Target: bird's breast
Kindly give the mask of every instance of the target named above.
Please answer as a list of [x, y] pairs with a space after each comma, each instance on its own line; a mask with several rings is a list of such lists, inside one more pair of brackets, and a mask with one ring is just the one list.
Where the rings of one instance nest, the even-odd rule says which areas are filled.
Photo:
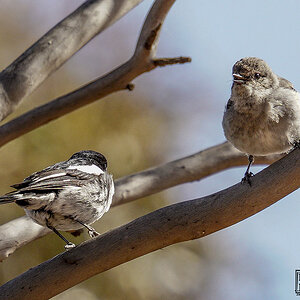
[[[245, 153], [255, 155], [264, 155], [287, 152], [291, 148], [291, 144], [287, 134], [289, 129], [286, 123], [282, 122], [277, 122], [270, 120], [263, 114], [258, 117], [254, 117], [253, 115], [240, 113], [234, 110], [225, 112], [223, 120], [223, 127], [226, 138], [239, 150]], [[280, 135], [279, 132], [286, 132], [286, 134]]]

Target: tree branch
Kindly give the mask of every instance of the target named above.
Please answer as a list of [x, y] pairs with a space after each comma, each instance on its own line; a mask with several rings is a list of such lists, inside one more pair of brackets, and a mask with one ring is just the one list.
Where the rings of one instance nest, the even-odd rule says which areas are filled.
[[229, 188], [209, 196], [168, 206], [141, 217], [125, 225], [110, 231], [94, 239], [88, 241], [43, 263], [36, 267], [31, 269], [0, 287], [1, 299], [47, 299], [95, 275], [148, 253], [179, 242], [200, 238], [239, 222], [255, 214], [276, 202], [300, 187], [300, 149], [296, 149], [286, 156], [252, 178], [253, 186], [239, 183]]
[[17, 104], [39, 86], [48, 76], [65, 62], [75, 53], [96, 35], [114, 23], [143, 0], [129, 0], [125, 1], [113, 0], [90, 0], [85, 2], [76, 10], [53, 28], [27, 50], [9, 66], [0, 73], [0, 121], [13, 111]]
[[[237, 150], [226, 141], [225, 143], [215, 146], [186, 157], [134, 174], [124, 177], [115, 181], [116, 190], [113, 201], [113, 206], [119, 205], [157, 193], [166, 189], [177, 185], [202, 179], [213, 174], [234, 166], [240, 166], [248, 164], [246, 156]], [[5, 224], [0, 226], [0, 261], [5, 259], [17, 249], [30, 242], [51, 232], [47, 229], [38, 225], [26, 216], [11, 221]], [[257, 157], [254, 163], [261, 164], [269, 164], [276, 160], [281, 156], [271, 156], [269, 157]]]
[[183, 64], [189, 62], [191, 62], [191, 58], [189, 57], [184, 57], [180, 56], [182, 57], [168, 58], [153, 59], [153, 62], [155, 66], [163, 67], [164, 66], [176, 64]]
[[18, 137], [26, 133], [79, 108], [104, 97], [114, 92], [126, 89], [131, 90], [133, 86], [129, 83], [135, 78], [145, 72], [151, 71], [157, 67], [170, 64], [180, 64], [192, 61], [186, 57], [161, 59], [152, 59], [155, 55], [160, 30], [163, 22], [168, 12], [175, 0], [157, 0], [152, 7], [146, 19], [140, 34], [134, 54], [128, 61], [116, 69], [104, 76], [66, 95], [60, 97], [48, 103], [34, 109], [16, 118], [0, 127], [0, 146], [1, 146]]
[[[120, 179], [116, 180], [116, 190], [113, 201], [113, 205], [118, 205], [142, 198], [164, 190], [174, 186], [190, 182], [201, 180], [209, 176], [229, 168], [246, 165], [248, 164], [248, 160], [246, 156], [235, 148], [229, 143], [229, 142], [225, 142], [194, 154], [144, 171], [124, 177]], [[283, 155], [274, 155], [272, 156], [255, 158], [255, 164], [270, 164], [279, 159]]]

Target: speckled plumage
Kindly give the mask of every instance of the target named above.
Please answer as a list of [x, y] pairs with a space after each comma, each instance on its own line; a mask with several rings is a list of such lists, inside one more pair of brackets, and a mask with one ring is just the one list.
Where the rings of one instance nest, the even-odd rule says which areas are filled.
[[69, 160], [55, 164], [31, 175], [24, 179], [23, 183], [12, 185], [17, 190], [0, 197], [0, 204], [14, 202], [25, 209], [26, 214], [40, 225], [50, 228], [62, 238], [72, 247], [73, 245], [60, 235], [56, 230], [64, 230], [62, 231], [75, 230], [84, 227], [88, 229], [91, 236], [97, 235], [96, 231], [89, 225], [98, 220], [110, 207], [114, 191], [113, 177], [106, 172], [107, 164], [105, 157], [101, 154], [94, 151], [89, 151], [76, 152]]

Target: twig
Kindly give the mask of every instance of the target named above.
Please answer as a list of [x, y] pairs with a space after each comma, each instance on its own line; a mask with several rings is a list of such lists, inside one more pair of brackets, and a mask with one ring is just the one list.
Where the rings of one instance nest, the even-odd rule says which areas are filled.
[[0, 287], [1, 299], [32, 299], [47, 299], [95, 275], [148, 253], [179, 242], [200, 238], [239, 222], [255, 214], [276, 202], [300, 187], [300, 149], [297, 149], [275, 163], [252, 178], [252, 188], [247, 184], [240, 183], [229, 188], [209, 196], [172, 205], [162, 208], [102, 235], [97, 238], [88, 241], [71, 250], [61, 254], [31, 269]]
[[153, 62], [155, 66], [164, 67], [162, 66], [177, 64], [183, 64], [189, 62], [191, 62], [191, 58], [189, 57], [184, 57], [180, 56], [182, 57], [168, 58], [153, 59]]

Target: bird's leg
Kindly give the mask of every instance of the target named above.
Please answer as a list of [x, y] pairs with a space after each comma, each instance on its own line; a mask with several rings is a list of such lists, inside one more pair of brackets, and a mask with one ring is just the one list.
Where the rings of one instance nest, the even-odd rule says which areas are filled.
[[249, 172], [251, 166], [254, 161], [254, 159], [253, 155], [249, 155], [248, 158], [249, 163], [248, 164], [244, 177], [243, 177], [241, 182], [243, 183], [247, 182], [251, 187], [251, 182], [250, 178], [254, 175], [252, 172]]
[[295, 149], [296, 148], [300, 148], [300, 139], [299, 141], [295, 141], [293, 144], [293, 148]]
[[91, 238], [95, 238], [95, 237], [100, 235], [94, 228], [78, 220], [77, 221], [77, 222], [84, 226], [88, 231], [89, 234]]
[[67, 250], [75, 247], [75, 244], [74, 244], [70, 242], [61, 234], [53, 227], [49, 226], [46, 226], [50, 229], [63, 240], [64, 240], [65, 244], [66, 242], [65, 249]]

